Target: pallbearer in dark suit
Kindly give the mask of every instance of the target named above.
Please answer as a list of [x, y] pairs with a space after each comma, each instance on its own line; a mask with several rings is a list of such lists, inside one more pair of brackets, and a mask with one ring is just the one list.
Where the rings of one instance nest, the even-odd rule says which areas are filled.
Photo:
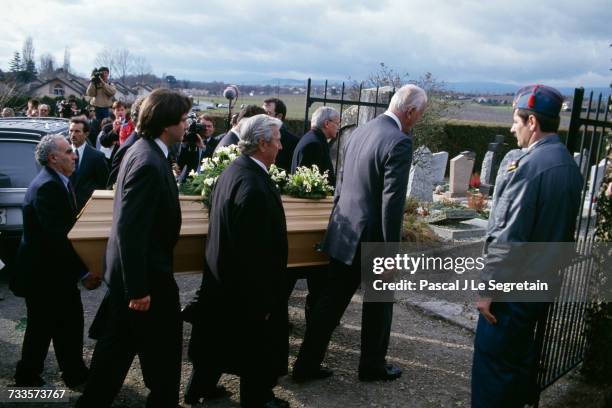
[[186, 126], [187, 114], [191, 107], [189, 99], [177, 92], [159, 88], [147, 96], [141, 107], [138, 127], [141, 138], [128, 150], [121, 164], [116, 186], [112, 226], [107, 246], [105, 280], [109, 288], [92, 326], [90, 333], [98, 339], [92, 359], [90, 377], [84, 392], [76, 405], [83, 407], [109, 407], [121, 386], [134, 357], [138, 354], [145, 385], [151, 390], [147, 400], [147, 407], [173, 407], [178, 404], [182, 343], [182, 329], [178, 288], [173, 275], [173, 251], [179, 236], [181, 217], [177, 186], [167, 159], [168, 148], [182, 139]]
[[78, 118], [72, 118], [70, 121], [70, 141], [77, 157], [74, 173], [70, 177], [76, 196], [77, 206], [77, 210], [80, 211], [89, 199], [95, 189], [105, 189], [108, 177], [108, 171], [107, 160], [103, 153], [91, 147], [86, 141], [89, 130], [89, 125], [86, 120]]
[[[417, 86], [407, 84], [395, 93], [386, 112], [356, 130], [347, 145], [343, 169], [338, 175], [333, 208], [322, 249], [331, 256], [328, 278], [320, 299], [314, 306], [298, 358], [294, 366], [293, 377], [298, 383], [329, 376], [332, 372], [321, 364], [332, 333], [361, 281], [360, 254], [361, 243], [372, 242], [400, 242], [408, 178], [412, 154], [412, 141], [408, 133], [424, 112], [427, 100], [425, 92]], [[359, 377], [360, 381], [393, 380], [401, 376], [401, 370], [386, 363], [385, 359], [389, 341], [393, 307], [393, 303], [379, 303], [367, 302], [363, 304]]]
[[195, 307], [195, 317], [189, 351], [195, 369], [185, 395], [186, 403], [195, 403], [200, 397], [217, 396], [220, 392], [215, 387], [222, 372], [236, 373], [241, 376], [240, 399], [242, 407], [287, 407], [288, 403], [275, 397], [272, 389], [280, 375], [286, 374], [288, 354], [286, 272], [288, 248], [285, 217], [280, 195], [267, 172], [281, 147], [279, 129], [282, 122], [266, 115], [257, 115], [241, 122], [239, 147], [243, 153], [220, 175], [213, 192], [208, 235], [206, 243], [206, 260], [199, 300]]
[[[303, 135], [298, 142], [293, 154], [293, 158], [291, 168], [291, 173], [295, 173], [297, 167], [303, 166], [310, 167], [315, 164], [321, 173], [327, 171], [330, 185], [335, 186], [335, 174], [330, 155], [330, 151], [328, 141], [336, 138], [340, 125], [340, 113], [333, 108], [324, 106], [317, 109], [312, 115], [310, 131]], [[308, 286], [308, 294], [306, 298], [305, 314], [307, 324], [310, 320], [310, 313], [314, 304], [320, 295], [324, 283], [327, 267], [310, 268], [306, 273], [306, 277]], [[293, 275], [289, 281], [288, 291], [290, 295], [293, 290], [298, 276]]]
[[240, 123], [243, 119], [251, 117], [260, 114], [264, 114], [265, 110], [259, 106], [253, 105], [248, 105], [242, 108], [237, 118], [236, 123], [228, 132], [223, 135], [216, 136], [220, 139], [219, 140], [215, 147], [214, 151], [219, 148], [238, 144], [239, 140], [240, 127]]
[[53, 340], [56, 356], [66, 385], [70, 387], [78, 386], [86, 381], [88, 371], [83, 361], [83, 309], [77, 283], [81, 277], [86, 287], [93, 289], [99, 285], [100, 279], [88, 274], [85, 266], [74, 250], [67, 236], [76, 220], [77, 211], [75, 198], [69, 179], [75, 167], [75, 154], [66, 139], [62, 135], [43, 136], [36, 150], [36, 159], [43, 168], [30, 184], [23, 205], [23, 216], [24, 232], [16, 260], [15, 273], [11, 278], [10, 288], [16, 295], [25, 297], [28, 320], [22, 350], [22, 357], [17, 366], [15, 377], [16, 385], [22, 387], [42, 386], [44, 382], [40, 376], [51, 340]]
[[319, 107], [313, 114], [311, 121], [311, 127], [310, 131], [303, 135], [297, 144], [293, 156], [291, 167], [291, 173], [294, 173], [297, 167], [304, 166], [309, 167], [313, 165], [317, 165], [321, 173], [328, 171], [330, 185], [335, 186], [335, 173], [331, 159], [329, 146], [328, 142], [334, 140], [337, 136], [340, 125], [340, 113], [333, 108], [329, 107]]
[[[298, 142], [298, 138], [290, 132], [284, 123], [283, 124], [280, 130], [281, 136], [281, 141], [283, 148], [279, 153], [275, 161], [275, 165], [279, 168], [288, 172], [290, 171], [295, 148]], [[284, 122], [287, 112], [287, 108], [284, 102], [277, 98], [269, 98], [264, 101], [263, 107], [267, 114]]]

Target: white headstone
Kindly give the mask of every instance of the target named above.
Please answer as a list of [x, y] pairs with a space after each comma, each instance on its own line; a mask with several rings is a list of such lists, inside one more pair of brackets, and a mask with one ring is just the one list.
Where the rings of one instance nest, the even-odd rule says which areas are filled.
[[577, 166], [579, 166], [582, 175], [583, 175], [584, 178], [589, 165], [588, 160], [588, 153], [587, 149], [583, 149], [582, 153], [575, 152], [573, 156]]
[[604, 157], [597, 166], [592, 166], [591, 169], [589, 181], [589, 193], [594, 195], [596, 198], [599, 194], [599, 193], [605, 172], [605, 163], [606, 159]]
[[443, 152], [434, 153], [432, 156], [433, 161], [432, 162], [432, 168], [433, 184], [439, 184], [443, 183], [447, 165], [448, 159], [448, 152], [442, 151]]
[[[364, 106], [358, 107], [354, 105], [344, 110], [342, 116], [342, 126], [354, 124], [360, 126], [368, 122], [385, 111], [385, 107], [376, 107]], [[365, 102], [378, 103], [382, 105], [387, 106], [390, 101], [394, 88], [390, 86], [385, 86], [378, 88], [369, 88], [361, 90], [361, 96], [360, 101]]]
[[409, 177], [408, 185], [407, 196], [414, 198], [420, 202], [433, 202], [433, 185], [432, 162], [432, 152], [427, 148], [422, 146], [414, 151], [412, 164]]
[[450, 161], [450, 182], [449, 195], [451, 198], [458, 197], [466, 197], [467, 192], [474, 165], [474, 159], [466, 155], [460, 154]]

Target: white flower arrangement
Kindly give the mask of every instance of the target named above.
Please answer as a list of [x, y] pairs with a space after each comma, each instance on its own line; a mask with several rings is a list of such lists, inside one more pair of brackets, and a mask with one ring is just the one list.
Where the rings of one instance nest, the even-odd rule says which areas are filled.
[[220, 147], [216, 150], [212, 158], [206, 158], [202, 160], [199, 173], [191, 172], [188, 179], [181, 187], [181, 193], [189, 195], [201, 195], [203, 202], [210, 207], [211, 193], [216, 181], [224, 169], [240, 155], [240, 151], [236, 145], [229, 145], [231, 146]]
[[[329, 184], [327, 171], [321, 174], [317, 166], [297, 168], [295, 174], [289, 174], [284, 170], [277, 168], [273, 163], [269, 170], [270, 177], [276, 185], [280, 193], [300, 198], [322, 198], [332, 194], [334, 190]], [[181, 193], [189, 195], [201, 195], [203, 201], [209, 208], [213, 188], [221, 172], [241, 154], [236, 144], [225, 147], [221, 147], [216, 150], [212, 158], [206, 158], [202, 160], [199, 173], [191, 172], [186, 182], [181, 187]]]

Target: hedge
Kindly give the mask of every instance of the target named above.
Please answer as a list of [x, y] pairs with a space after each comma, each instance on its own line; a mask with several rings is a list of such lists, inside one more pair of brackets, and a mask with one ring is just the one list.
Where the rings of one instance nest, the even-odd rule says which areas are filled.
[[[454, 120], [445, 121], [444, 132], [440, 136], [443, 140], [438, 151], [447, 151], [449, 154], [449, 160], [465, 150], [470, 150], [476, 153], [475, 171], [479, 171], [489, 143], [494, 141], [496, 135], [505, 135], [505, 140], [503, 154], [513, 149], [517, 149], [516, 138], [510, 133], [510, 124], [499, 124]], [[289, 119], [285, 121], [285, 125], [291, 132], [299, 137], [303, 136], [304, 121], [299, 119]], [[225, 132], [226, 127], [225, 122], [228, 116], [224, 115], [222, 116], [218, 115], [212, 115], [216, 134]], [[567, 130], [562, 129], [559, 133], [564, 143], [567, 136]]]

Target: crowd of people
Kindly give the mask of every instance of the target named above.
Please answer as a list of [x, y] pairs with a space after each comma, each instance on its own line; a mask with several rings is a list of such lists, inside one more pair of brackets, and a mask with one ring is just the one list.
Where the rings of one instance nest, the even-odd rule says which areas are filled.
[[[118, 393], [135, 356], [139, 357], [144, 382], [149, 391], [147, 407], [171, 407], [179, 404], [184, 319], [192, 324], [188, 355], [194, 366], [183, 397], [188, 404], [227, 396], [227, 392], [218, 382], [223, 372], [240, 376], [240, 404], [244, 407], [288, 408], [289, 404], [272, 393], [279, 377], [288, 374], [288, 300], [296, 280], [287, 271], [288, 246], [286, 221], [279, 193], [267, 172], [273, 163], [290, 173], [300, 166], [316, 165], [327, 171], [335, 188], [334, 205], [321, 249], [330, 257], [329, 269], [308, 278], [305, 336], [291, 374], [295, 382], [304, 383], [331, 377], [334, 371], [323, 364], [330, 338], [361, 282], [361, 244], [368, 242], [399, 243], [412, 155], [411, 131], [427, 108], [427, 94], [416, 85], [404, 85], [393, 95], [387, 111], [354, 131], [345, 148], [343, 169], [333, 169], [328, 143], [338, 135], [341, 114], [331, 107], [320, 107], [313, 113], [310, 131], [299, 139], [285, 127], [286, 105], [278, 98], [267, 99], [262, 106], [244, 106], [229, 132], [216, 135], [212, 118], [204, 114], [189, 125], [190, 99], [175, 91], [159, 89], [128, 107], [120, 102], [109, 103], [105, 78], [101, 75], [94, 112], [101, 121], [99, 134], [91, 135], [90, 123], [82, 117], [71, 118], [69, 141], [60, 136], [44, 136], [35, 153], [42, 170], [29, 187], [24, 204], [24, 235], [10, 289], [26, 299], [28, 322], [21, 355], [15, 374], [16, 386], [41, 386], [44, 361], [51, 339], [66, 386], [81, 389], [78, 407], [109, 407]], [[486, 243], [572, 240], [582, 181], [575, 163], [557, 135], [562, 97], [555, 89], [539, 85], [522, 88], [515, 97], [513, 132], [523, 150], [497, 183]], [[517, 407], [533, 402], [535, 378], [534, 325], [547, 306], [496, 301], [484, 292], [477, 305], [481, 313], [476, 336], [472, 382], [472, 407]], [[242, 154], [221, 174], [213, 190], [201, 287], [187, 309], [181, 311], [178, 288], [173, 275], [173, 253], [182, 223], [176, 183], [219, 147], [237, 143]], [[104, 276], [93, 276], [79, 259], [66, 235], [94, 189], [114, 188], [115, 196], [111, 229], [106, 250]], [[358, 381], [394, 381], [402, 375], [402, 369], [386, 362], [394, 307], [392, 301], [363, 303], [360, 352]], [[94, 290], [103, 280], [108, 288], [89, 332], [97, 341], [89, 369], [83, 362], [83, 311], [77, 283]], [[496, 279], [504, 253], [489, 258], [486, 279]]]

